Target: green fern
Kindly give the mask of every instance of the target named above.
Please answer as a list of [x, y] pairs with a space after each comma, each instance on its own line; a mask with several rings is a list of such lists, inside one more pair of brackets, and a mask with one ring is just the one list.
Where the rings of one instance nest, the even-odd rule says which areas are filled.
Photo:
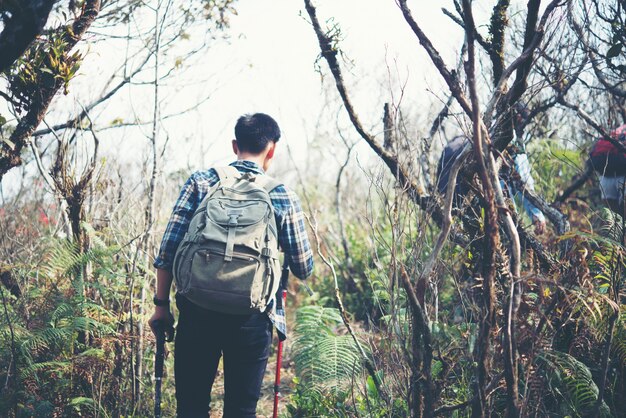
[[[591, 372], [587, 366], [569, 354], [557, 351], [543, 351], [538, 357], [539, 363], [545, 367], [544, 371], [550, 391], [557, 398], [562, 413], [577, 417], [587, 416], [593, 409], [598, 398], [599, 389], [593, 380]], [[611, 413], [606, 403], [602, 402], [599, 417], [610, 417]]]
[[614, 354], [618, 359], [623, 368], [626, 368], [626, 305], [622, 305], [620, 308], [620, 314], [616, 322], [614, 335], [613, 337], [611, 349]]
[[[91, 251], [81, 254], [73, 243], [62, 241], [53, 245], [40, 272], [43, 280], [58, 282], [59, 293], [54, 297], [48, 299], [50, 310], [40, 318], [39, 326], [28, 329], [16, 324], [13, 329], [20, 361], [20, 379], [33, 379], [38, 381], [38, 375], [51, 371], [60, 372], [72, 367], [70, 359], [85, 347], [77, 344], [79, 335], [98, 338], [116, 334], [113, 325], [116, 319], [112, 313], [98, 304], [84, 298], [83, 292], [78, 289], [81, 285], [82, 279], [80, 272], [87, 263], [97, 262], [102, 258], [103, 252]], [[0, 335], [9, 336], [4, 326], [0, 331]], [[67, 292], [72, 287], [73, 291]]]
[[623, 235], [622, 224], [622, 217], [611, 210], [607, 208], [602, 208], [600, 212], [600, 216], [603, 222], [602, 230], [603, 234], [613, 240], [615, 244], [620, 245], [622, 240]]
[[[68, 406], [78, 413], [82, 416], [89, 416], [96, 412], [96, 416], [101, 416], [105, 418], [111, 417], [102, 406], [96, 403], [93, 399], [85, 397], [75, 397], [69, 401]], [[87, 410], [89, 413], [86, 414]]]
[[46, 362], [34, 363], [20, 370], [20, 379], [25, 380], [31, 378], [37, 379], [37, 374], [44, 372], [56, 372], [57, 374], [61, 374], [70, 371], [72, 367], [71, 362], [67, 361], [48, 361]]
[[361, 370], [362, 360], [352, 337], [348, 334], [338, 335], [337, 330], [345, 331], [339, 311], [336, 309], [317, 306], [308, 306], [298, 309], [296, 314], [295, 339], [293, 347], [293, 356], [297, 375], [300, 381], [310, 389], [319, 393], [324, 393], [329, 391], [334, 394], [338, 394], [347, 381], [351, 380]]

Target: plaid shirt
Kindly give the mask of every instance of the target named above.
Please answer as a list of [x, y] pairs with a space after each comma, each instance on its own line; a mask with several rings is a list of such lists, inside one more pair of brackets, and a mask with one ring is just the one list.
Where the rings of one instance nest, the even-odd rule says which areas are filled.
[[[281, 184], [269, 193], [273, 207], [279, 231], [278, 238], [279, 244], [288, 259], [291, 272], [299, 278], [304, 279], [311, 275], [313, 268], [312, 252], [306, 231], [303, 213], [298, 196]], [[163, 237], [158, 255], [154, 263], [154, 267], [171, 272], [175, 253], [187, 230], [192, 216], [213, 185], [217, 183], [219, 179], [214, 168], [204, 171], [199, 171], [192, 174], [183, 187], [174, 208]], [[279, 290], [278, 303], [274, 304], [267, 310], [267, 314], [279, 333], [281, 340], [286, 339], [286, 329], [285, 314]], [[264, 171], [255, 162], [240, 160], [229, 164], [242, 172], [250, 172], [263, 175]]]

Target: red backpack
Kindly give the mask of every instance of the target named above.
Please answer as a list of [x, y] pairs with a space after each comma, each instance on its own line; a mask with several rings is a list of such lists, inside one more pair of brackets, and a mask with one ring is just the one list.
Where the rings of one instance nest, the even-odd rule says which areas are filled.
[[[605, 138], [600, 138], [594, 145], [590, 153], [590, 161], [595, 171], [602, 175], [611, 177], [616, 176], [622, 176], [626, 175], [626, 154], [617, 148], [612, 142]], [[619, 141], [626, 146], [626, 124], [613, 130], [609, 133], [612, 138]]]

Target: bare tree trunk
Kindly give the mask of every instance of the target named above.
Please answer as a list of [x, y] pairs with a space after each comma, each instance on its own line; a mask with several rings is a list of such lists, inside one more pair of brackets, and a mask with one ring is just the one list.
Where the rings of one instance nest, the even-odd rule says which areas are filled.
[[[152, 233], [154, 221], [155, 191], [157, 177], [159, 168], [158, 161], [158, 143], [160, 116], [160, 81], [159, 77], [161, 34], [172, 0], [168, 0], [162, 15], [160, 10], [163, 6], [163, 0], [159, 0], [155, 9], [154, 55], [155, 59], [153, 89], [153, 115], [150, 145], [152, 163], [148, 188], [148, 200], [145, 210], [145, 226], [143, 238], [141, 242], [140, 251], [143, 256], [143, 265], [145, 270], [150, 262], [150, 252]], [[137, 324], [137, 346], [135, 356], [135, 386], [136, 402], [140, 403], [141, 399], [140, 385], [143, 374], [144, 330], [144, 323], [141, 319]], [[148, 282], [148, 277], [143, 271], [144, 275], [141, 285], [139, 308], [139, 318], [143, 318], [145, 314], [145, 306]]]
[[[474, 32], [470, 30], [465, 30], [468, 41], [468, 59], [465, 66], [467, 76], [471, 102], [474, 153], [483, 190], [485, 210], [485, 235], [480, 269], [482, 277], [483, 318], [480, 323], [479, 334], [476, 353], [477, 371], [477, 377], [474, 387], [475, 399], [472, 406], [472, 418], [485, 417], [487, 409], [486, 389], [488, 381], [490, 367], [489, 362], [489, 353], [491, 349], [491, 335], [496, 319], [494, 302], [495, 298], [496, 254], [499, 249], [498, 217], [495, 205], [495, 196], [492, 173], [489, 173], [489, 166], [486, 155], [491, 152], [487, 147], [487, 138], [483, 135], [487, 131], [482, 129], [482, 123], [475, 76], [475, 57]], [[463, 6], [465, 22], [468, 28], [475, 28], [470, 0], [463, 0]]]

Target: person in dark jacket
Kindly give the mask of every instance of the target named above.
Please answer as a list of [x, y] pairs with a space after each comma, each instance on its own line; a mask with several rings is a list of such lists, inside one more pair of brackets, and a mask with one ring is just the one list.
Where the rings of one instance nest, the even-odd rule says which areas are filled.
[[[625, 216], [626, 212], [624, 197], [624, 192], [626, 181], [626, 154], [615, 146], [612, 142], [605, 138], [600, 138], [594, 145], [590, 153], [590, 161], [599, 178], [599, 183], [602, 196], [609, 208], [616, 213]], [[626, 124], [611, 131], [609, 134], [614, 140], [618, 141], [626, 146]]]
[[[437, 174], [437, 191], [444, 196], [446, 192], [448, 185], [451, 167], [454, 162], [460, 155], [465, 145], [469, 143], [469, 138], [462, 135], [455, 137], [447, 143], [443, 150], [438, 163]], [[541, 210], [531, 203], [515, 186], [511, 180], [510, 176], [501, 171], [501, 178], [500, 182], [503, 189], [510, 197], [519, 196], [521, 197], [523, 208], [535, 227], [535, 233], [542, 234], [545, 230], [546, 221], [544, 215]], [[522, 183], [525, 189], [534, 191], [534, 180], [531, 174], [529, 162], [526, 154], [522, 152], [518, 152], [513, 156], [514, 168]], [[462, 207], [464, 198], [470, 192], [468, 187], [463, 181], [457, 181], [453, 205], [456, 207]], [[504, 177], [508, 181], [503, 181]]]

